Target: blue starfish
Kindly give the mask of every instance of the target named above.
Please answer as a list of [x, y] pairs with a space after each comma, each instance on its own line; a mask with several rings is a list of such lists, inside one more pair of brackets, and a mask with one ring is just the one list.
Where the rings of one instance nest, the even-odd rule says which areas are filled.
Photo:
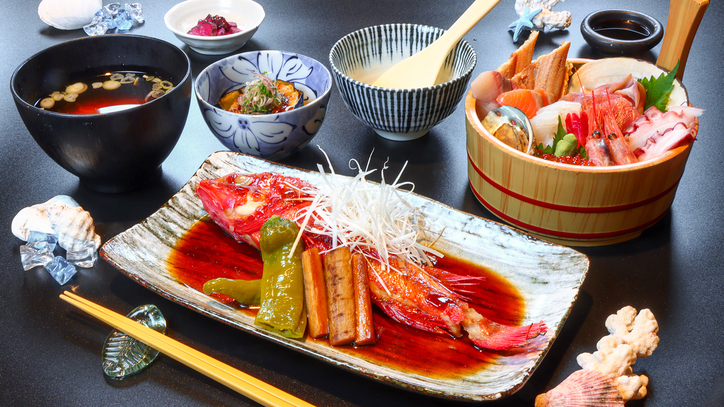
[[529, 7], [526, 7], [524, 13], [515, 21], [508, 26], [509, 29], [514, 29], [513, 41], [517, 43], [519, 35], [525, 27], [531, 30], [534, 26], [531, 20], [544, 10], [540, 8], [531, 11]]

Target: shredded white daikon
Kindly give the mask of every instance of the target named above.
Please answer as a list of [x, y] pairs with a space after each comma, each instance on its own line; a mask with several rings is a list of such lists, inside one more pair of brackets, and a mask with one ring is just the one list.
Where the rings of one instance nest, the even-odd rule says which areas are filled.
[[[336, 175], [327, 155], [322, 149], [330, 168], [330, 173], [326, 173], [321, 165], [317, 165], [322, 178], [322, 185], [304, 192], [313, 196], [311, 204], [298, 212], [296, 222], [301, 225], [296, 245], [302, 232], [331, 237], [334, 247], [347, 246], [353, 251], [376, 250], [384, 266], [390, 267], [390, 258], [397, 257], [417, 265], [429, 264], [428, 252], [442, 257], [442, 254], [419, 242], [420, 235], [424, 229], [425, 218], [422, 212], [405, 199], [414, 189], [414, 183], [399, 181], [407, 163], [405, 164], [395, 180], [390, 185], [385, 178], [386, 162], [380, 172], [382, 181], [378, 184], [368, 181], [366, 177], [378, 170], [369, 168], [369, 159], [364, 170], [356, 160], [350, 160], [350, 168], [359, 172], [356, 176], [348, 179]], [[409, 190], [401, 189], [409, 186]]]

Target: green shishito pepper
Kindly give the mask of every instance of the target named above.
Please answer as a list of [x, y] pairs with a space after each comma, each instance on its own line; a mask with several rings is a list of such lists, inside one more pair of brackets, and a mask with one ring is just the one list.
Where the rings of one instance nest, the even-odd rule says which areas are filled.
[[260, 305], [260, 289], [261, 279], [253, 280], [234, 279], [224, 278], [215, 278], [204, 283], [203, 290], [205, 294], [218, 293], [226, 295], [234, 299], [242, 305], [250, 306]]
[[285, 337], [294, 338], [302, 338], [306, 329], [307, 318], [304, 300], [303, 273], [302, 269], [301, 258], [302, 247], [298, 245], [294, 253], [290, 253], [298, 232], [298, 228], [295, 223], [290, 220], [275, 215], [268, 219], [262, 226], [260, 238], [260, 246], [263, 263], [263, 272], [260, 289], [260, 307], [255, 320], [255, 324], [279, 333]]

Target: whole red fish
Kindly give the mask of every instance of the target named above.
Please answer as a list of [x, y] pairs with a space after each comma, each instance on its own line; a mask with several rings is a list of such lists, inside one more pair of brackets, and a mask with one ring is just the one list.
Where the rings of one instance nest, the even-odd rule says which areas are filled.
[[[437, 333], [446, 332], [458, 337], [465, 331], [476, 346], [487, 349], [502, 350], [525, 345], [527, 340], [546, 332], [547, 328], [543, 322], [522, 326], [508, 326], [496, 323], [482, 316], [470, 306], [464, 290], [459, 288], [475, 282], [475, 277], [463, 277], [428, 266], [421, 267], [397, 258], [390, 259], [391, 268], [384, 266], [374, 251], [365, 253], [371, 268], [369, 275], [371, 296], [374, 302], [388, 315], [397, 321], [416, 328]], [[279, 215], [295, 221], [303, 229], [302, 220], [297, 212], [309, 205], [313, 198], [309, 191], [315, 189], [310, 184], [300, 179], [273, 173], [248, 174], [232, 174], [216, 179], [199, 181], [197, 193], [212, 220], [238, 240], [259, 247], [259, 235], [262, 224], [273, 215]], [[314, 246], [323, 250], [330, 249], [333, 243], [326, 237], [304, 233], [304, 244], [308, 247]]]

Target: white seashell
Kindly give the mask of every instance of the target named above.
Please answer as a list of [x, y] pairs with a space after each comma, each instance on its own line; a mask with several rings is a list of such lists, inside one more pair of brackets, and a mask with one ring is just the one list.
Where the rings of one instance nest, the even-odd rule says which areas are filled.
[[516, 12], [522, 16], [527, 6], [530, 10], [541, 9], [542, 11], [531, 20], [536, 30], [555, 29], [562, 30], [568, 28], [571, 24], [571, 15], [570, 11], [553, 12], [552, 8], [562, 0], [516, 0], [515, 7]]
[[44, 232], [45, 233], [50, 234], [54, 233], [51, 223], [43, 205], [35, 205], [34, 206], [23, 208], [13, 219], [11, 225], [12, 233], [18, 238], [24, 241], [28, 241], [28, 234], [32, 231]]
[[88, 24], [92, 21], [94, 14], [102, 8], [102, 0], [42, 0], [38, 7], [38, 14], [41, 20], [47, 24], [58, 29], [65, 30], [70, 30], [79, 29]]
[[80, 207], [71, 207], [63, 205], [48, 205], [47, 209], [48, 215], [54, 230], [58, 235], [58, 244], [68, 251], [75, 251], [82, 250], [84, 245], [89, 242], [93, 243], [96, 250], [100, 247], [100, 237], [95, 232], [93, 220], [89, 213]]
[[94, 223], [90, 213], [84, 210], [70, 196], [59, 195], [44, 203], [31, 206], [20, 211], [12, 221], [11, 228], [14, 235], [27, 242], [28, 234], [32, 231], [58, 234], [58, 244], [68, 251], [80, 250], [86, 242], [92, 242], [96, 250], [100, 247], [101, 241], [100, 236], [95, 233]]

